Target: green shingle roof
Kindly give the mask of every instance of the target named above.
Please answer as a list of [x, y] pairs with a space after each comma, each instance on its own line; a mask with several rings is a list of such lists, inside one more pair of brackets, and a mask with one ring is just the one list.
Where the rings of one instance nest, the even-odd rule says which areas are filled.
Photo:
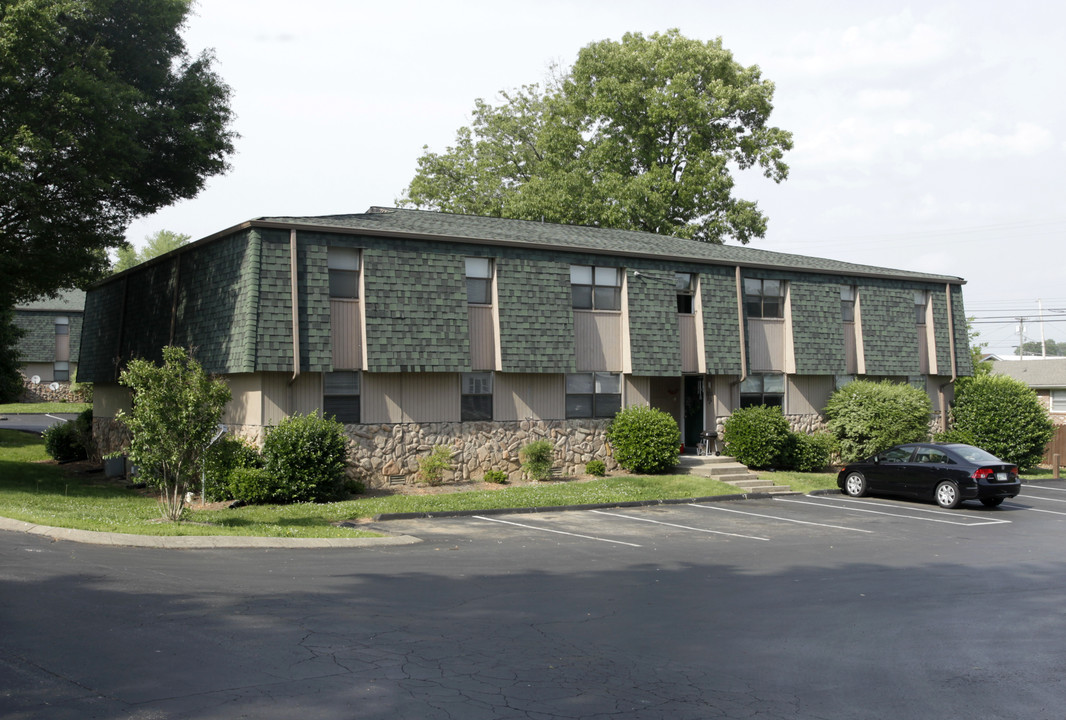
[[372, 207], [368, 212], [359, 214], [300, 217], [281, 216], [256, 218], [249, 225], [279, 225], [368, 234], [428, 238], [443, 240], [561, 249], [602, 254], [649, 257], [752, 267], [766, 267], [838, 274], [957, 283], [963, 283], [962, 278], [857, 264], [732, 245], [715, 245], [650, 233], [499, 218], [452, 214], [430, 211]]

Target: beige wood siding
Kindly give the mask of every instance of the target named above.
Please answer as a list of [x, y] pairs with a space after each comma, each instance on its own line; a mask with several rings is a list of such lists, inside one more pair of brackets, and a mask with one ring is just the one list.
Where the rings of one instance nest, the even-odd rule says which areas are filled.
[[845, 345], [846, 361], [846, 373], [850, 375], [858, 374], [858, 359], [856, 329], [856, 323], [844, 323], [843, 326]]
[[784, 336], [785, 332], [785, 324], [783, 319], [752, 319], [748, 320], [748, 337], [750, 357], [750, 365], [752, 372], [765, 372], [769, 371], [786, 372]]
[[626, 407], [637, 406], [646, 406], [650, 405], [651, 397], [651, 378], [647, 377], [638, 377], [627, 375], [625, 377], [624, 404]]
[[919, 326], [917, 331], [918, 337], [919, 359], [919, 370], [924, 375], [930, 374], [930, 366], [929, 349], [928, 334], [925, 326]]
[[698, 349], [697, 321], [695, 315], [679, 315], [678, 318], [681, 348], [682, 372], [689, 373], [699, 372], [700, 368]]
[[497, 421], [516, 421], [529, 419], [544, 420], [564, 419], [565, 415], [565, 377], [560, 374], [536, 374], [496, 373], [494, 377], [494, 416]]
[[712, 376], [711, 383], [713, 390], [713, 412], [716, 417], [720, 417], [730, 415], [735, 407], [739, 407], [739, 376]]
[[492, 370], [496, 369], [496, 344], [493, 311], [492, 306], [470, 305], [468, 309], [471, 356], [471, 369], [477, 371]]
[[231, 399], [225, 409], [223, 416], [223, 422], [229, 425], [263, 425], [263, 407], [262, 374], [247, 373], [224, 376], [225, 381], [231, 392]]
[[364, 423], [399, 423], [404, 422], [402, 411], [402, 376], [398, 373], [364, 373], [362, 377], [361, 396], [361, 415]]
[[362, 336], [360, 302], [356, 300], [331, 298], [330, 303], [331, 332], [332, 336], [332, 364], [334, 370], [355, 370], [362, 369]]
[[275, 426], [289, 414], [289, 392], [288, 381], [292, 376], [285, 373], [261, 373], [261, 388], [262, 406], [261, 410], [262, 424], [266, 426]]
[[60, 335], [55, 335], [55, 361], [66, 362], [70, 360], [70, 334]]
[[622, 313], [610, 312], [583, 311], [575, 310], [574, 315], [576, 370], [581, 371], [599, 371], [622, 372]]
[[682, 378], [678, 376], [672, 377], [653, 377], [650, 384], [650, 407], [669, 413], [681, 428], [682, 422], [681, 412], [682, 408]]
[[834, 376], [789, 376], [787, 380], [786, 395], [787, 405], [786, 410], [788, 414], [799, 415], [821, 414], [833, 391], [834, 383]]
[[455, 373], [364, 373], [362, 377], [361, 396], [361, 411], [363, 423], [455, 422], [460, 421], [460, 375]]

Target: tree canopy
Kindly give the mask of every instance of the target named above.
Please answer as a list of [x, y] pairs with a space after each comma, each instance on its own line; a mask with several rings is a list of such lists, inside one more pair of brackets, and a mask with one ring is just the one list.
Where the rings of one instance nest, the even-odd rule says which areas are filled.
[[117, 273], [128, 269], [155, 257], [159, 256], [185, 245], [190, 241], [191, 236], [166, 230], [161, 230], [146, 237], [146, 245], [140, 250], [128, 245], [117, 248], [117, 260], [113, 269]]
[[470, 214], [638, 230], [716, 243], [731, 239], [744, 243], [766, 234], [767, 220], [754, 202], [734, 197], [733, 169], [760, 168], [764, 176], [780, 183], [788, 175], [783, 153], [792, 148], [791, 134], [768, 124], [775, 85], [762, 77], [758, 66], [740, 66], [719, 39], [707, 42], [685, 38], [675, 29], [662, 34], [627, 33], [620, 42], [605, 40], [584, 47], [568, 74], [548, 80], [546, 89], [532, 84], [504, 94], [498, 107], [476, 99], [471, 126], [458, 129], [455, 145], [438, 154], [425, 147], [416, 174], [399, 202], [406, 206]]
[[1021, 347], [1022, 352], [1019, 352], [1019, 347], [1015, 345], [1014, 352], [1015, 355], [1033, 356], [1041, 356], [1045, 354], [1049, 357], [1059, 357], [1066, 356], [1066, 342], [1057, 342], [1054, 340], [1046, 340], [1046, 342], [1036, 341], [1026, 341]]
[[210, 52], [191, 57], [180, 34], [190, 10], [190, 0], [3, 0], [0, 9], [0, 195], [0, 304], [27, 299], [91, 281], [108, 271], [107, 249], [121, 246], [128, 222], [181, 199], [193, 197], [209, 177], [225, 171], [233, 146], [229, 89], [213, 70]]

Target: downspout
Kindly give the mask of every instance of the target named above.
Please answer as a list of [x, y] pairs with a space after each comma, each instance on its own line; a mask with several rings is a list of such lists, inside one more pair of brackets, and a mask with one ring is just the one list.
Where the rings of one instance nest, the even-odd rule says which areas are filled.
[[301, 373], [300, 352], [299, 313], [297, 262], [297, 235], [295, 229], [290, 229], [290, 262], [291, 292], [293, 352], [293, 375], [289, 382], [290, 387], [298, 379]]
[[957, 379], [957, 365], [954, 316], [950, 282], [945, 286], [949, 334], [949, 344], [951, 363], [951, 380], [940, 385], [938, 395], [944, 432], [948, 431], [948, 411], [946, 398], [944, 390], [955, 383]]
[[740, 342], [741, 366], [741, 375], [739, 380], [734, 384], [738, 385], [747, 379], [746, 332], [744, 314], [743, 292], [741, 267], [737, 266], [735, 270], [739, 336]]

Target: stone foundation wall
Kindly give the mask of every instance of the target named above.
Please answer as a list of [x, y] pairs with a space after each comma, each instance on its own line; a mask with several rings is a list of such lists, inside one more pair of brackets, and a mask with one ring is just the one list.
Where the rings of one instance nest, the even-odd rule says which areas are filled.
[[19, 397], [19, 402], [29, 403], [46, 402], [88, 402], [89, 400], [86, 395], [85, 386], [77, 387], [72, 391], [72, 384], [68, 382], [58, 382], [58, 388], [54, 391], [49, 387], [51, 383], [39, 383], [35, 385], [28, 378], [23, 377], [23, 390]]

